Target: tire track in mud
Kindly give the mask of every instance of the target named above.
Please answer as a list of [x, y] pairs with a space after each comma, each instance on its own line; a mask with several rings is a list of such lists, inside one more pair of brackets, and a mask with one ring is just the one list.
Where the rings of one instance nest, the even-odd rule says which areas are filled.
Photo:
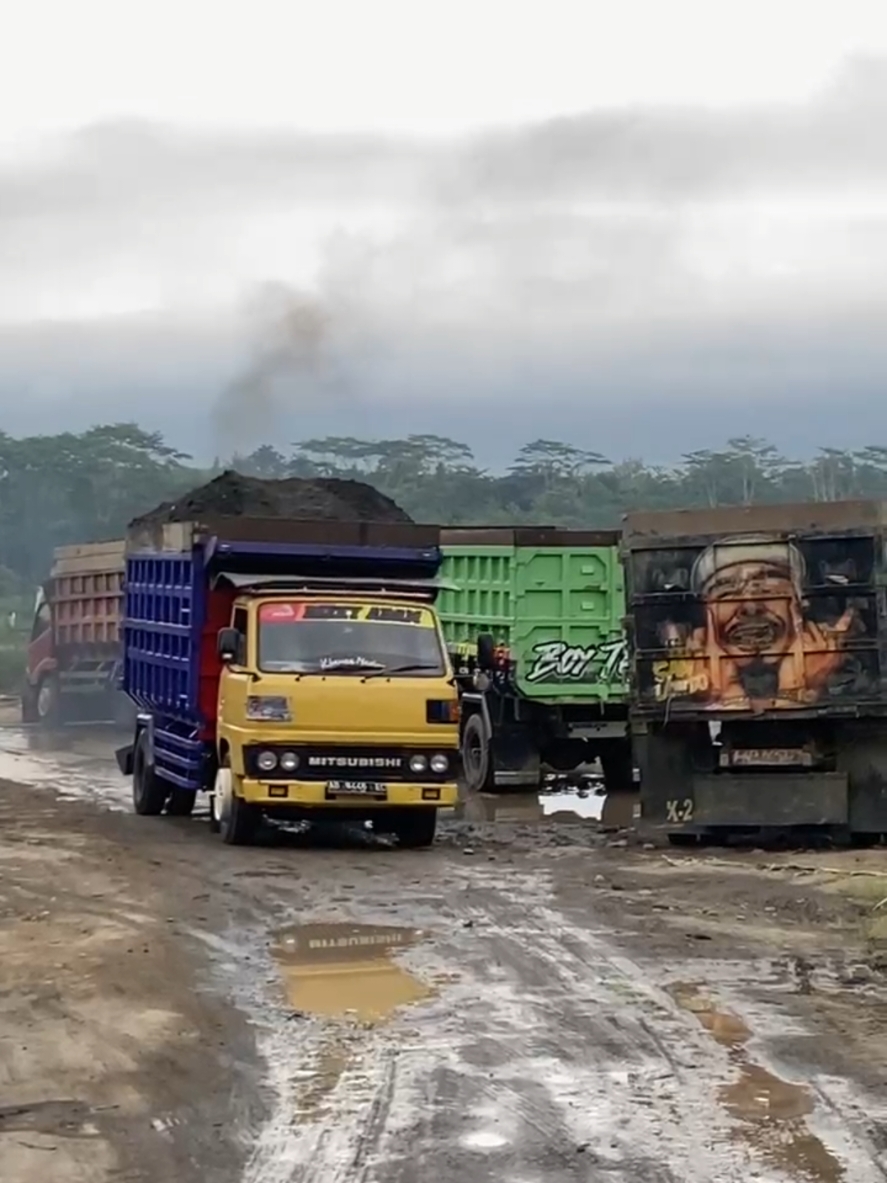
[[[396, 860], [348, 908], [354, 919], [376, 921], [393, 897], [403, 901], [397, 918], [429, 931], [434, 938], [401, 958], [419, 977], [440, 983], [437, 997], [397, 1013], [389, 1023], [368, 1028], [313, 1021], [297, 1033], [292, 1023], [269, 1032], [265, 1049], [277, 1075], [278, 1107], [244, 1175], [243, 1183], [412, 1183], [429, 1178], [551, 1183], [600, 1177], [617, 1183], [744, 1182], [755, 1167], [775, 1179], [812, 1178], [773, 1170], [742, 1137], [719, 1095], [736, 1074], [728, 1056], [663, 987], [680, 969], [630, 959], [613, 942], [613, 934], [568, 919], [554, 908], [547, 875], [509, 870], [505, 887], [500, 869], [458, 867], [455, 887], [436, 903], [427, 893], [412, 911], [396, 881]], [[809, 1119], [810, 1135], [820, 1137], [848, 1183], [880, 1183], [884, 1174], [851, 1106], [860, 1099], [848, 1085], [842, 1104], [825, 1081], [808, 1081], [824, 1102]], [[288, 1067], [320, 1065], [333, 1047], [344, 1058], [315, 1113], [297, 1113], [299, 1088], [287, 1079]]]
[[[384, 853], [341, 861], [320, 851], [280, 851], [269, 864], [270, 851], [222, 852], [194, 822], [163, 831], [163, 857], [181, 878], [217, 893], [244, 924], [228, 941], [213, 942], [204, 931], [192, 935], [214, 947], [226, 986], [260, 1025], [274, 1112], [249, 1156], [242, 1183], [417, 1183], [437, 1174], [442, 1182], [552, 1183], [596, 1177], [617, 1183], [733, 1183], [757, 1171], [770, 1181], [879, 1183], [887, 1177], [887, 1146], [878, 1143], [873, 1123], [887, 1128], [887, 1108], [843, 1078], [811, 1070], [787, 1072], [814, 1095], [814, 1111], [797, 1119], [831, 1154], [839, 1172], [829, 1176], [779, 1170], [746, 1140], [721, 1093], [739, 1075], [735, 1061], [665, 989], [670, 983], [704, 981], [721, 1009], [738, 1014], [753, 1033], [748, 1058], [782, 1076], [781, 1065], [770, 1061], [788, 1024], [803, 1034], [778, 996], [761, 1003], [760, 992], [745, 989], [759, 968], [753, 960], [667, 962], [639, 951], [627, 957], [617, 934], [596, 924], [593, 899], [558, 908], [548, 874], [525, 867], [468, 863], [441, 848], [422, 856]], [[270, 909], [329, 917], [331, 897], [352, 920], [396, 922], [429, 931], [432, 938], [401, 958], [439, 993], [376, 1027], [318, 1019], [287, 1019], [270, 1003], [279, 972], [262, 954]], [[80, 759], [77, 753], [57, 763], [64, 773]], [[160, 827], [146, 827], [152, 845], [160, 838]], [[93, 790], [88, 767], [78, 777]]]

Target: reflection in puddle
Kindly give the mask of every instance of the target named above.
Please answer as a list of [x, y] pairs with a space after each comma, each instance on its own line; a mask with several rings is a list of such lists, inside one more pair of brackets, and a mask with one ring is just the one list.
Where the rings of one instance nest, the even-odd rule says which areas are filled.
[[600, 818], [604, 798], [591, 794], [581, 794], [571, 790], [560, 792], [533, 793], [471, 794], [461, 804], [460, 811], [465, 820], [478, 823], [499, 822], [521, 825], [542, 823], [542, 821], [576, 823]]
[[698, 985], [679, 983], [669, 989], [679, 1006], [693, 1014], [717, 1042], [729, 1050], [730, 1059], [739, 1072], [738, 1080], [721, 1088], [719, 1098], [729, 1112], [740, 1122], [739, 1135], [758, 1149], [771, 1164], [811, 1183], [839, 1183], [844, 1174], [841, 1165], [819, 1139], [809, 1131], [803, 1118], [814, 1110], [814, 1100], [808, 1088], [784, 1080], [749, 1059], [745, 1046], [751, 1037], [751, 1032], [738, 1016], [717, 1010], [714, 1003]]
[[541, 799], [542, 812], [546, 818], [553, 819], [559, 815], [558, 820], [595, 820], [600, 819], [605, 799], [593, 792], [578, 792], [574, 788], [560, 792], [552, 792], [544, 794]]
[[282, 971], [288, 1000], [295, 1010], [323, 1016], [353, 1015], [367, 1022], [379, 1022], [397, 1008], [429, 997], [434, 991], [391, 959], [391, 951], [409, 947], [423, 936], [419, 931], [393, 927], [335, 924], [314, 924], [285, 929], [279, 934], [271, 950]]
[[112, 729], [72, 727], [59, 732], [46, 732], [37, 727], [31, 728], [0, 726], [0, 778], [19, 783], [53, 788], [65, 799], [84, 799], [98, 801], [112, 809], [129, 809], [130, 783], [119, 774], [114, 756], [114, 749], [127, 741]]

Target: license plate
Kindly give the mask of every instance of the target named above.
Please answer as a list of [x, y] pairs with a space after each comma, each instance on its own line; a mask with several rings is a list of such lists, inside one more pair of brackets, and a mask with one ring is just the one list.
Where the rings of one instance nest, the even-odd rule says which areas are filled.
[[348, 796], [371, 797], [383, 799], [387, 796], [386, 787], [376, 782], [358, 781], [330, 781], [327, 785], [327, 796]]
[[809, 766], [813, 764], [812, 754], [806, 749], [734, 749], [730, 754], [730, 763], [735, 766]]

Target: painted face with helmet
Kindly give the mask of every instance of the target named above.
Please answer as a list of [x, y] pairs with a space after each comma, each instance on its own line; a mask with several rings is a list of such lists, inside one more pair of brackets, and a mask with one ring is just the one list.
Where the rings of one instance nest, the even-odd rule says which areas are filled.
[[777, 663], [792, 649], [802, 628], [802, 589], [804, 574], [804, 560], [798, 548], [791, 543], [760, 536], [744, 536], [721, 540], [703, 552], [696, 561], [692, 574], [692, 587], [705, 601], [710, 637], [724, 654], [738, 661], [744, 659]]

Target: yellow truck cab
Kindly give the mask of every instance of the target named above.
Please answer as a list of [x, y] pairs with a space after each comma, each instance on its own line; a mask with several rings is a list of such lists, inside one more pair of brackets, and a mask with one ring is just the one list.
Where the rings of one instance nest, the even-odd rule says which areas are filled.
[[332, 818], [345, 816], [372, 820], [375, 828], [395, 833], [402, 845], [426, 845], [433, 840], [437, 808], [456, 804], [458, 757], [458, 696], [436, 613], [430, 604], [408, 596], [304, 590], [298, 594], [241, 596], [234, 604], [231, 627], [220, 633], [219, 652], [224, 668], [220, 678], [217, 727], [219, 764], [213, 795], [213, 822], [232, 841], [238, 828], [250, 830], [252, 812], [259, 809], [279, 817]]
[[404, 847], [426, 846], [433, 841], [438, 809], [456, 805], [459, 768], [459, 696], [435, 606], [441, 560], [437, 528], [404, 524], [234, 520], [167, 527], [158, 536], [130, 538], [127, 557], [124, 685], [140, 709], [133, 745], [119, 754], [123, 771], [132, 771], [134, 806], [138, 813], [190, 813], [197, 792], [210, 793], [212, 825], [228, 844], [251, 842], [261, 819], [370, 821], [376, 831], [393, 834]]

